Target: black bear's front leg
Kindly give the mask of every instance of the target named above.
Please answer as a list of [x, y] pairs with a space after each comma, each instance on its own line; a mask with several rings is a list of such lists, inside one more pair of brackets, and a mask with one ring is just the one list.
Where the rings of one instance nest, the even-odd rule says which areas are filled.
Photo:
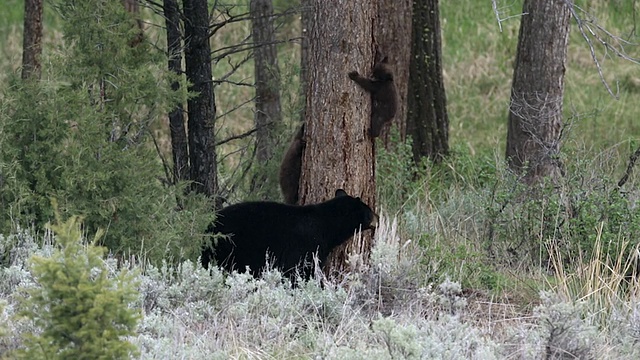
[[368, 92], [373, 93], [376, 91], [376, 87], [373, 80], [363, 77], [356, 71], [353, 71], [348, 74], [349, 78], [355, 82]]

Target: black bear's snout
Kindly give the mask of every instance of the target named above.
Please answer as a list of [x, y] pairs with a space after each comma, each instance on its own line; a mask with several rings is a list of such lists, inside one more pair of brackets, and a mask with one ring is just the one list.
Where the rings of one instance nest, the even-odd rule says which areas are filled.
[[373, 212], [371, 212], [370, 218], [368, 226], [369, 229], [375, 229], [377, 228], [379, 219], [378, 215]]

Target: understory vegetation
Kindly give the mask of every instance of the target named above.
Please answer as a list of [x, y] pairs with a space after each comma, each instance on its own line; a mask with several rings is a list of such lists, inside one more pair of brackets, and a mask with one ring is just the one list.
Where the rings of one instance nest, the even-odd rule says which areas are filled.
[[[416, 358], [442, 359], [563, 358], [569, 354], [578, 358], [599, 358], [633, 359], [640, 356], [640, 305], [637, 280], [623, 281], [613, 258], [610, 263], [594, 258], [580, 264], [583, 268], [571, 273], [557, 271], [554, 276], [536, 278], [546, 290], [532, 291], [526, 302], [518, 298], [514, 278], [505, 280], [503, 291], [497, 293], [481, 287], [465, 286], [453, 279], [463, 277], [456, 271], [475, 264], [439, 256], [434, 251], [449, 235], [437, 230], [443, 219], [436, 213], [419, 218], [408, 218], [404, 227], [416, 230], [412, 234], [401, 232], [398, 218], [382, 216], [370, 262], [366, 264], [351, 258], [353, 267], [339, 283], [316, 278], [293, 289], [277, 270], [267, 271], [259, 281], [246, 274], [224, 274], [216, 268], [210, 272], [188, 260], [178, 265], [147, 265], [134, 258], [122, 263], [111, 257], [96, 262], [99, 248], [80, 236], [78, 223], [71, 219], [38, 238], [26, 231], [0, 238], [0, 245], [11, 243], [10, 265], [1, 269], [0, 280], [4, 310], [0, 318], [4, 333], [0, 340], [3, 355], [34, 359], [53, 354], [77, 354], [79, 349], [86, 358], [105, 356], [122, 358], [122, 351], [143, 359], [176, 358], [200, 359], [251, 358], [409, 359]], [[100, 327], [90, 326], [100, 319], [118, 329], [123, 346], [100, 341]], [[426, 247], [410, 239], [426, 230], [432, 228], [432, 245]], [[69, 306], [88, 307], [94, 310], [76, 316]], [[66, 277], [50, 276], [57, 271]]]
[[[142, 49], [128, 46], [131, 18], [117, 7], [81, 7], [78, 2], [54, 1], [56, 8], [46, 7], [43, 81], [25, 84], [19, 78], [22, 2], [0, 0], [7, 10], [0, 19], [0, 99], [0, 358], [280, 359], [285, 358], [356, 359], [640, 359], [640, 169], [632, 169], [624, 185], [618, 186], [640, 138], [637, 106], [640, 89], [638, 64], [605, 56], [598, 48], [605, 79], [619, 91], [617, 100], [606, 92], [584, 40], [572, 24], [567, 75], [562, 154], [565, 177], [528, 187], [505, 167], [504, 152], [510, 85], [519, 24], [517, 16], [497, 24], [490, 1], [441, 2], [444, 74], [450, 120], [451, 155], [438, 164], [413, 165], [411, 146], [393, 132], [391, 151], [377, 145], [376, 183], [381, 219], [370, 261], [351, 257], [351, 269], [339, 279], [315, 278], [294, 288], [274, 269], [257, 281], [248, 275], [204, 270], [197, 262], [206, 227], [213, 219], [207, 199], [185, 193], [186, 183], [171, 184], [165, 165], [171, 157], [165, 112], [191, 95], [169, 87], [174, 77], [166, 71], [161, 30], [147, 26], [148, 43]], [[258, 171], [276, 175], [278, 163], [247, 164], [253, 145], [247, 137], [218, 146], [220, 181], [230, 203], [257, 197], [250, 190], [250, 178]], [[216, 135], [221, 140], [250, 130], [253, 118], [248, 87], [221, 84], [215, 88], [219, 114], [238, 107], [219, 119]], [[298, 117], [299, 48], [286, 42], [278, 48], [283, 77], [283, 130], [275, 151], [284, 152]], [[637, 44], [634, 22], [640, 3], [629, 1], [584, 1], [578, 3], [609, 31]], [[235, 24], [211, 40], [219, 48], [244, 38], [247, 24]], [[86, 48], [89, 35], [103, 38], [114, 52], [106, 54]], [[299, 18], [286, 17], [280, 27], [284, 37], [298, 36]], [[499, 2], [503, 19], [520, 14], [521, 2]], [[231, 81], [253, 77], [251, 61], [239, 68]], [[102, 20], [93, 29], [78, 19], [88, 13]], [[162, 23], [155, 13], [142, 9], [150, 24]], [[214, 78], [229, 71], [222, 62], [214, 68]], [[279, 201], [278, 188], [260, 189]], [[629, 54], [640, 57], [636, 45], [628, 45]], [[101, 98], [100, 87], [106, 87], [111, 101]]]

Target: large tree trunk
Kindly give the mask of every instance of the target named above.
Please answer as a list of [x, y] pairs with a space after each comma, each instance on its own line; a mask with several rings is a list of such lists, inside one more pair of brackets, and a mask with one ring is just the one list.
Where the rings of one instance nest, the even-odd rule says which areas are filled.
[[[277, 50], [275, 32], [273, 22], [273, 11], [272, 0], [250, 0], [250, 7], [252, 26], [252, 33], [253, 41], [256, 47], [253, 54], [254, 60], [256, 96], [255, 123], [257, 130], [256, 135], [257, 159], [261, 165], [271, 160], [275, 143], [275, 129], [280, 121], [281, 116], [280, 93], [280, 74], [277, 59]], [[252, 180], [252, 189], [258, 189], [266, 185], [268, 177], [264, 176], [258, 176]]]
[[525, 182], [532, 183], [545, 176], [556, 177], [562, 173], [562, 167], [558, 158], [562, 120], [564, 81], [570, 17], [570, 9], [565, 0], [525, 0], [523, 10], [512, 86], [506, 151], [509, 167], [517, 173], [524, 175]]
[[378, 2], [378, 10], [377, 25], [373, 26], [376, 30], [375, 41], [378, 45], [379, 56], [387, 56], [390, 64], [394, 71], [394, 79], [397, 95], [397, 110], [391, 127], [386, 127], [380, 136], [386, 146], [389, 145], [389, 129], [396, 127], [399, 131], [401, 140], [406, 139], [407, 99], [411, 49], [411, 30], [412, 8], [413, 0], [383, 0]]
[[23, 47], [22, 72], [22, 79], [26, 79], [31, 78], [36, 79], [40, 79], [41, 73], [41, 63], [40, 59], [42, 52], [42, 38], [43, 26], [42, 21], [43, 7], [42, 0], [25, 0], [24, 17]]
[[[374, 63], [373, 22], [377, 15], [375, 2], [308, 0], [303, 2], [303, 35], [307, 37], [305, 72], [306, 95], [305, 138], [306, 144], [303, 157], [299, 196], [302, 204], [316, 203], [333, 197], [336, 189], [343, 188], [351, 195], [358, 196], [373, 209], [375, 205], [375, 186], [373, 144], [368, 132], [371, 118], [370, 95], [348, 78], [347, 73], [351, 70], [356, 70], [363, 74], [369, 74]], [[351, 240], [335, 250], [329, 259], [328, 272], [340, 271], [346, 267], [347, 253], [359, 253], [365, 260], [369, 256], [371, 245], [371, 234], [364, 234], [359, 241]]]
[[209, 39], [209, 22], [207, 0], [183, 0], [183, 8], [185, 20], [185, 53], [186, 75], [191, 84], [189, 91], [199, 95], [188, 99], [188, 135], [191, 179], [193, 183], [193, 190], [206, 195], [212, 199], [217, 200], [218, 190], [214, 131], [216, 107], [212, 83], [211, 56], [211, 49]]
[[407, 130], [413, 141], [412, 146], [414, 160], [418, 165], [426, 156], [437, 162], [449, 153], [448, 141], [449, 124], [446, 106], [446, 96], [444, 86], [442, 70], [441, 39], [438, 4], [438, 0], [415, 0], [413, 6], [412, 39], [408, 103]]
[[[186, 180], [189, 179], [189, 160], [187, 136], [184, 121], [184, 110], [182, 104], [178, 104], [169, 114], [170, 130], [174, 168], [173, 171], [174, 181]], [[165, 18], [167, 37], [168, 69], [178, 75], [182, 74], [182, 37], [180, 31], [180, 17], [179, 8], [176, 0], [163, 0], [163, 7]], [[171, 86], [174, 91], [179, 89], [179, 83], [175, 80]]]

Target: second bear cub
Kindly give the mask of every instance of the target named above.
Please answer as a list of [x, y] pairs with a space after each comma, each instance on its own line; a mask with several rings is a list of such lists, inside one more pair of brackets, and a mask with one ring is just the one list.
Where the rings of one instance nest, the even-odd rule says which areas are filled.
[[372, 108], [371, 116], [370, 135], [373, 138], [379, 137], [383, 127], [392, 120], [396, 113], [397, 103], [395, 85], [393, 79], [393, 74], [388, 64], [388, 57], [385, 57], [374, 65], [371, 78], [361, 76], [357, 71], [353, 71], [348, 74], [349, 78], [371, 94]]

